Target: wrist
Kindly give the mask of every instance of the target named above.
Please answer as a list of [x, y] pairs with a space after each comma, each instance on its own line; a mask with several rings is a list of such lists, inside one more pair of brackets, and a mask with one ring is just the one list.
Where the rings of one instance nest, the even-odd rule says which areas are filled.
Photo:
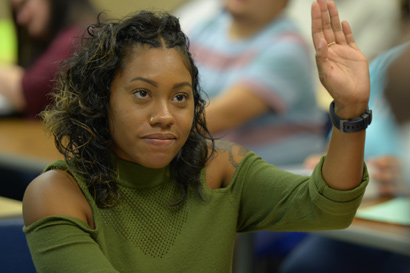
[[359, 103], [352, 105], [347, 106], [343, 104], [333, 101], [334, 105], [334, 111], [337, 115], [339, 118], [348, 120], [357, 118], [359, 117], [368, 110], [368, 103]]
[[[352, 133], [361, 131], [366, 129], [370, 124], [372, 120], [372, 111], [368, 109], [367, 104], [365, 108], [361, 105], [351, 108], [347, 109], [343, 109], [343, 111], [336, 112], [336, 103], [333, 101], [330, 105], [329, 112], [332, 123], [339, 130], [344, 133]], [[338, 114], [342, 113], [343, 115]]]

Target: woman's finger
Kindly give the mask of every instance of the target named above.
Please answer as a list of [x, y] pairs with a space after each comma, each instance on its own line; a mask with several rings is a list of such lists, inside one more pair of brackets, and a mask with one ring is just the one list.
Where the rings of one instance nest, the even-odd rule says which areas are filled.
[[347, 21], [342, 21], [342, 25], [343, 33], [344, 33], [347, 44], [353, 48], [358, 49], [358, 47], [355, 42], [353, 34], [349, 24]]
[[316, 61], [320, 80], [325, 87], [326, 87], [327, 77], [326, 71], [328, 70], [328, 65], [329, 67], [328, 60], [328, 48], [327, 41], [323, 38], [321, 38], [318, 44], [318, 48], [316, 52]]
[[331, 25], [335, 39], [336, 43], [339, 44], [345, 44], [346, 42], [345, 35], [343, 32], [340, 22], [340, 20], [338, 12], [336, 5], [333, 1], [329, 1], [331, 2], [327, 2], [327, 9], [328, 7], [331, 23]]
[[317, 2], [313, 2], [311, 7], [312, 27], [312, 37], [315, 49], [317, 51], [319, 47], [320, 40], [325, 38], [323, 31], [322, 22], [322, 17], [320, 7], [318, 3]]
[[325, 38], [328, 43], [331, 43], [336, 41], [333, 29], [332, 28], [331, 21], [330, 21], [328, 8], [326, 0], [317, 0], [318, 4], [319, 4], [321, 13], [322, 25], [323, 33]]

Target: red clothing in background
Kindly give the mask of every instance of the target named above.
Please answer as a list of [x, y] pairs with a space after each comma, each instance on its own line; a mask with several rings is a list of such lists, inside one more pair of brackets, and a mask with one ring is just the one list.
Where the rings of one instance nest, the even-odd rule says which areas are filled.
[[48, 94], [52, 91], [54, 77], [62, 60], [68, 58], [73, 52], [80, 40], [78, 37], [82, 35], [80, 28], [76, 27], [71, 27], [62, 30], [51, 43], [47, 49], [33, 65], [26, 70], [22, 80], [22, 84], [23, 94], [27, 103], [25, 115], [30, 118], [34, 118], [51, 102], [51, 98]]

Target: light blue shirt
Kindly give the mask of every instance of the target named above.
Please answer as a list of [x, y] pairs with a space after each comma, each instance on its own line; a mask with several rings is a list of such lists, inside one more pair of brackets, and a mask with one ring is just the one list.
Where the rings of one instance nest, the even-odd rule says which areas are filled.
[[373, 112], [373, 120], [366, 133], [365, 158], [386, 155], [400, 156], [400, 149], [399, 128], [396, 122], [388, 102], [385, 98], [384, 93], [387, 83], [387, 73], [391, 64], [405, 49], [410, 43], [408, 43], [392, 48], [379, 56], [371, 62], [369, 71], [370, 75], [371, 92], [370, 93], [369, 107]]
[[222, 134], [223, 138], [242, 145], [253, 151], [264, 158], [267, 162], [278, 165], [302, 163], [306, 157], [313, 153], [318, 153], [323, 151], [325, 141], [323, 127], [325, 114], [318, 107], [315, 95], [315, 77], [312, 71], [308, 47], [293, 23], [283, 15], [278, 17], [257, 34], [248, 39], [231, 41], [228, 34], [231, 18], [228, 14], [222, 12], [210, 20], [193, 29], [189, 37], [191, 42], [190, 49], [198, 66], [202, 89], [207, 93], [210, 98], [220, 95], [236, 85], [244, 86], [267, 103], [271, 110], [267, 113], [244, 124], [233, 130]]

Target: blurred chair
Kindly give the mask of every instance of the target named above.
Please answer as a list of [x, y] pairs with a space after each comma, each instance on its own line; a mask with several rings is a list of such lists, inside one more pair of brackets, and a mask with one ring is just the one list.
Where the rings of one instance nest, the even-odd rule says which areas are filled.
[[22, 229], [24, 225], [23, 219], [12, 219], [10, 220], [0, 220], [0, 272], [5, 273], [35, 273], [36, 271], [33, 263], [31, 257], [26, 240], [25, 234]]

